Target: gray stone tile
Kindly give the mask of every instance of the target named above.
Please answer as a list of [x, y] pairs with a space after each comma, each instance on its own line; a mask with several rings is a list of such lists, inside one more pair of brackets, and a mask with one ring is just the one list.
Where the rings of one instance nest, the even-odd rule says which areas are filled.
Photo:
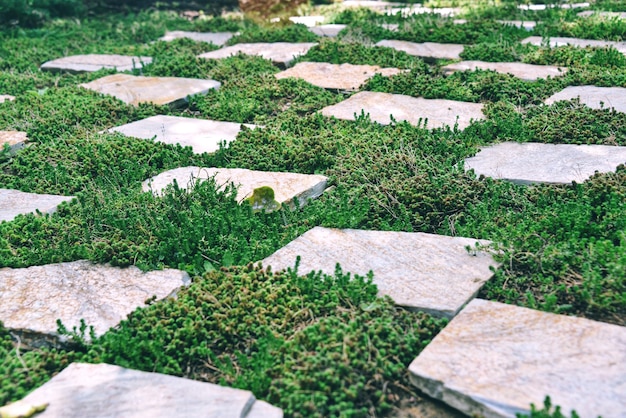
[[568, 68], [545, 65], [536, 65], [517, 62], [494, 62], [472, 61], [462, 61], [457, 63], [453, 63], [442, 67], [443, 72], [447, 75], [457, 71], [490, 70], [505, 74], [510, 74], [525, 81], [534, 81], [541, 78], [556, 77], [563, 75], [567, 72]]
[[263, 266], [271, 266], [273, 271], [294, 267], [297, 255], [301, 257], [298, 273], [303, 274], [319, 270], [332, 275], [338, 262], [344, 271], [365, 276], [371, 270], [374, 274], [374, 283], [378, 286], [379, 294], [389, 296], [399, 305], [440, 316], [453, 317], [467, 301], [473, 298], [481, 287], [493, 274], [489, 267], [497, 265], [489, 253], [480, 251], [468, 253], [466, 246], [474, 248], [476, 242], [488, 245], [488, 241], [466, 238], [443, 236], [421, 233], [329, 229], [321, 227], [315, 227], [262, 261]]
[[145, 301], [155, 295], [159, 300], [175, 294], [176, 290], [190, 282], [188, 274], [183, 271], [169, 269], [144, 273], [134, 266], [123, 268], [94, 264], [88, 261], [78, 261], [14, 269], [10, 268], [0, 268], [0, 292], [3, 302], [0, 306], [0, 319], [6, 327], [23, 333], [29, 339], [36, 341], [44, 341], [57, 336], [57, 319], [61, 320], [68, 330], [79, 326], [81, 318], [89, 325], [93, 325], [96, 335], [101, 335], [116, 325], [138, 307], [145, 306]]
[[328, 89], [335, 89], [352, 91], [357, 90], [369, 79], [376, 74], [380, 74], [386, 77], [395, 75], [405, 71], [397, 68], [383, 68], [371, 65], [336, 64], [312, 62], [301, 62], [292, 67], [275, 75], [279, 79], [291, 77], [300, 78], [314, 85]]
[[28, 140], [26, 132], [14, 131], [0, 131], [0, 150], [2, 150], [7, 143], [10, 149], [10, 154], [14, 154], [14, 153], [23, 148]]
[[136, 105], [143, 103], [153, 103], [159, 105], [179, 106], [187, 103], [187, 97], [196, 94], [205, 94], [212, 89], [218, 89], [222, 83], [212, 80], [169, 77], [151, 77], [135, 76], [124, 74], [113, 74], [79, 86], [104, 94], [111, 95], [129, 104]]
[[433, 14], [440, 15], [444, 17], [451, 17], [456, 15], [460, 12], [460, 8], [454, 8], [446, 7], [442, 8], [430, 7], [424, 7], [420, 5], [414, 5], [407, 7], [394, 7], [386, 9], [385, 13], [389, 15], [395, 15], [399, 14], [405, 17], [418, 14]]
[[626, 19], [626, 12], [611, 12], [591, 10], [587, 10], [589, 11], [585, 11], [577, 13], [577, 16], [582, 17], [592, 17], [590, 16], [596, 17], [613, 18]]
[[549, 394], [553, 405], [560, 405], [565, 416], [570, 416], [570, 410], [576, 410], [580, 417], [623, 417], [626, 400], [626, 328], [579, 318], [552, 314], [495, 302], [476, 299], [468, 304], [434, 339], [409, 366], [410, 379], [419, 389], [430, 396], [441, 400], [471, 416], [500, 417], [515, 417], [516, 412], [529, 415], [531, 402], [541, 408], [545, 397]]
[[142, 185], [144, 191], [150, 191], [159, 196], [166, 187], [176, 181], [180, 188], [188, 188], [193, 182], [214, 178], [216, 183], [222, 189], [232, 182], [237, 186], [237, 199], [241, 202], [245, 199], [252, 196], [254, 190], [266, 186], [271, 187], [275, 194], [275, 201], [282, 205], [286, 205], [293, 208], [293, 199], [297, 198], [300, 206], [304, 205], [308, 199], [313, 199], [319, 197], [325, 189], [327, 181], [326, 176], [316, 175], [308, 175], [295, 173], [254, 171], [245, 169], [207, 168], [191, 166], [166, 171], [152, 178], [145, 181]]
[[555, 8], [570, 9], [583, 8], [590, 7], [590, 3], [586, 2], [582, 2], [578, 3], [574, 3], [554, 4], [529, 4], [531, 5], [524, 4], [518, 5], [518, 8], [522, 10], [538, 11], [545, 10], [549, 8]]
[[63, 202], [72, 200], [74, 196], [62, 196], [46, 194], [39, 194], [22, 192], [17, 190], [4, 189], [0, 189], [0, 222], [13, 220], [18, 214], [24, 214], [33, 213], [37, 211], [50, 214], [54, 213], [59, 205]]
[[311, 32], [319, 36], [326, 37], [336, 37], [341, 31], [347, 27], [347, 25], [341, 24], [326, 24], [324, 25], [315, 26], [308, 28]]
[[138, 69], [152, 62], [152, 57], [144, 57], [117, 55], [96, 54], [90, 54], [86, 55], [78, 55], [65, 57], [46, 62], [40, 66], [41, 70], [56, 72], [68, 72], [72, 73], [91, 72], [97, 71], [103, 69], [114, 69], [118, 71], [129, 71], [138, 68]]
[[202, 42], [211, 43], [217, 46], [221, 46], [225, 44], [234, 34], [230, 32], [217, 32], [213, 33], [207, 32], [174, 31], [173, 31], [167, 31], [165, 35], [158, 40], [169, 42], [176, 39], [185, 38], [193, 40], [198, 42]]
[[446, 44], [429, 42], [421, 43], [416, 43], [407, 41], [393, 40], [382, 40], [375, 44], [377, 46], [393, 48], [399, 51], [403, 51], [410, 55], [416, 56], [427, 59], [460, 59], [460, 54], [464, 51], [464, 46], [459, 44]]
[[[197, 119], [173, 116], [158, 115], [107, 130], [111, 132], [119, 132], [130, 137], [149, 139], [168, 144], [179, 144], [183, 146], [191, 146], [196, 154], [216, 152], [219, 148], [220, 142], [224, 141], [228, 143], [236, 139], [242, 124], [238, 123]], [[249, 128], [255, 128], [255, 125], [245, 124]]]
[[6, 101], [12, 101], [16, 98], [14, 96], [8, 95], [0, 94], [0, 103], [2, 103]]
[[273, 43], [242, 43], [222, 48], [218, 50], [205, 53], [198, 56], [199, 58], [212, 59], [219, 59], [226, 58], [241, 53], [254, 56], [258, 56], [271, 61], [276, 64], [285, 66], [289, 66], [294, 59], [299, 56], [307, 53], [309, 49], [317, 45], [317, 43], [296, 43], [277, 42]]
[[[606, 47], [611, 46], [626, 55], [626, 42], [605, 41], [574, 38], [562, 37], [551, 37], [549, 40], [549, 45], [551, 48], [569, 45], [577, 47]], [[539, 36], [532, 36], [522, 40], [523, 44], [529, 43], [538, 46], [543, 46], [543, 38]]]
[[[251, 392], [169, 375], [132, 370], [113, 365], [103, 364], [72, 363], [48, 382], [24, 398], [23, 402], [33, 405], [49, 404], [43, 413], [37, 414], [37, 418], [95, 418], [116, 417], [135, 418], [168, 417], [246, 418], [260, 415], [250, 415], [251, 410], [258, 410], [257, 401]], [[280, 418], [284, 415], [279, 408], [264, 409], [267, 418]]]
[[321, 25], [325, 21], [326, 17], [319, 15], [310, 16], [293, 16], [289, 18], [290, 21], [297, 24], [301, 24], [306, 26], [310, 28], [316, 27], [317, 25]]
[[428, 119], [426, 127], [430, 129], [442, 127], [447, 125], [451, 127], [458, 123], [458, 128], [463, 129], [470, 125], [470, 120], [476, 120], [485, 119], [482, 112], [483, 104], [437, 99], [427, 99], [395, 94], [364, 91], [357, 93], [346, 100], [322, 109], [321, 113], [326, 116], [333, 116], [339, 119], [355, 120], [355, 115], [359, 115], [363, 112], [369, 115], [372, 121], [382, 124], [391, 124], [391, 115], [397, 121], [406, 121], [417, 126], [421, 121], [421, 126], [424, 126], [424, 120]]
[[612, 108], [619, 112], [626, 113], [626, 88], [618, 87], [575, 86], [569, 86], [563, 90], [554, 94], [545, 101], [546, 104], [551, 104], [559, 101], [579, 98], [581, 103], [591, 108], [597, 109], [604, 108], [608, 109]]
[[499, 23], [525, 29], [529, 31], [532, 31], [535, 27], [537, 23], [534, 21], [511, 20], [510, 20], [498, 20]]
[[485, 147], [475, 156], [465, 160], [465, 170], [473, 169], [477, 175], [483, 175], [489, 177], [508, 180], [518, 184], [546, 183], [559, 184], [568, 184], [574, 181], [581, 183], [587, 179], [597, 171], [602, 173], [615, 171], [618, 165], [626, 163], [626, 147], [594, 145], [552, 144], [504, 142], [493, 146]]

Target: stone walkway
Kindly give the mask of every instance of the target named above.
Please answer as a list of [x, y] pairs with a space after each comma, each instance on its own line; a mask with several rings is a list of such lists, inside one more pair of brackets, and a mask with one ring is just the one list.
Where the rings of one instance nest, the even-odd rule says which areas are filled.
[[429, 42], [419, 43], [397, 40], [382, 40], [376, 43], [376, 46], [393, 48], [411, 55], [426, 59], [460, 59], [460, 55], [464, 49], [464, 45], [456, 44], [448, 44]]
[[121, 72], [136, 69], [141, 69], [145, 65], [152, 63], [152, 57], [140, 57], [117, 55], [95, 54], [79, 55], [65, 57], [46, 62], [39, 67], [44, 71], [78, 73], [85, 72], [94, 72], [103, 69], [113, 69]]
[[66, 202], [72, 200], [73, 196], [62, 196], [46, 194], [39, 194], [22, 192], [17, 190], [4, 189], [0, 189], [0, 222], [5, 221], [10, 221], [20, 214], [26, 214], [33, 213], [37, 211], [44, 213], [50, 214], [54, 213], [62, 202]]
[[[613, 47], [623, 54], [626, 54], [626, 42], [604, 41], [565, 37], [564, 37], [549, 37], [548, 44], [551, 48], [570, 45], [576, 47]], [[527, 43], [538, 46], [544, 45], [544, 39], [539, 36], [532, 36], [522, 40], [523, 45]]]
[[510, 74], [525, 81], [535, 81], [540, 78], [557, 77], [566, 74], [568, 68], [554, 66], [542, 65], [535, 65], [516, 62], [494, 62], [472, 61], [461, 61], [461, 62], [450, 64], [441, 68], [443, 72], [448, 75], [458, 71], [464, 71], [487, 70], [505, 74]]
[[241, 53], [247, 55], [259, 56], [269, 60], [276, 64], [285, 67], [289, 66], [297, 56], [306, 54], [308, 50], [317, 45], [317, 43], [296, 43], [277, 42], [273, 43], [241, 43], [226, 47], [199, 55], [198, 58], [211, 59], [223, 59]]
[[568, 86], [563, 91], [558, 92], [546, 99], [545, 104], [551, 104], [559, 101], [566, 100], [579, 99], [581, 103], [594, 109], [613, 109], [619, 112], [626, 113], [626, 88], [618, 87], [577, 86]]

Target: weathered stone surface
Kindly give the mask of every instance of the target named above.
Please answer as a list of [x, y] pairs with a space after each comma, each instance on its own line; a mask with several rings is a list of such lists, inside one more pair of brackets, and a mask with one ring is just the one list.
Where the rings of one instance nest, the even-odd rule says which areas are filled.
[[530, 5], [524, 4], [518, 5], [518, 9], [525, 10], [536, 11], [545, 10], [549, 8], [557, 8], [568, 9], [583, 8], [590, 7], [590, 3], [586, 2], [579, 3], [575, 3], [553, 4], [528, 4]]
[[497, 265], [489, 253], [483, 252], [468, 253], [466, 246], [473, 247], [478, 242], [484, 245], [489, 242], [470, 238], [451, 237], [420, 233], [330, 229], [321, 227], [315, 227], [262, 261], [263, 266], [271, 266], [273, 271], [282, 270], [295, 265], [297, 255], [301, 257], [299, 273], [304, 274], [319, 270], [332, 275], [338, 262], [344, 271], [365, 276], [371, 270], [374, 274], [374, 281], [381, 295], [389, 295], [397, 304], [441, 316], [453, 317], [466, 302], [474, 297], [480, 288], [493, 274], [488, 267]]
[[431, 396], [441, 400], [471, 416], [498, 417], [515, 417], [516, 412], [529, 416], [531, 403], [541, 407], [546, 394], [550, 396], [553, 405], [560, 405], [564, 415], [569, 416], [571, 410], [576, 410], [580, 417], [623, 417], [626, 400], [626, 328], [579, 318], [552, 314], [495, 302], [476, 299], [468, 304], [434, 339], [409, 366], [411, 380], [421, 390]]
[[529, 31], [532, 31], [535, 27], [537, 22], [533, 21], [511, 20], [498, 20], [498, 22], [503, 24], [506, 25], [514, 26], [519, 28], [523, 28]]
[[24, 147], [24, 146], [27, 141], [27, 135], [25, 132], [15, 131], [0, 131], [0, 150], [4, 149], [5, 144], [8, 144], [11, 154], [15, 153], [15, 152]]
[[[252, 406], [252, 407], [246, 416], [246, 418], [283, 418], [283, 413], [281, 409], [277, 407], [271, 405], [266, 402], [257, 400]], [[216, 418], [221, 418], [220, 416]]]
[[224, 45], [233, 35], [233, 33], [227, 32], [205, 33], [201, 32], [179, 31], [169, 31], [162, 37], [158, 40], [165, 41], [171, 41], [175, 39], [183, 38], [187, 38], [199, 42], [204, 42], [211, 43], [215, 45], [220, 46]]
[[[183, 146], [191, 146], [194, 152], [200, 154], [205, 152], [210, 153], [217, 151], [221, 141], [231, 142], [236, 139], [242, 124], [238, 123], [197, 119], [173, 116], [158, 115], [107, 130], [111, 132], [119, 132], [130, 137], [150, 139], [169, 144], [179, 144]], [[255, 125], [245, 124], [250, 128], [255, 128]]]
[[339, 119], [355, 120], [355, 114], [359, 115], [363, 112], [370, 115], [372, 121], [383, 124], [391, 124], [391, 115], [397, 121], [405, 120], [416, 126], [421, 122], [423, 127], [426, 119], [428, 119], [426, 127], [431, 129], [441, 127], [445, 125], [454, 126], [457, 122], [459, 130], [468, 127], [471, 120], [485, 119], [482, 111], [483, 105], [481, 104], [438, 99], [427, 99], [395, 94], [364, 91], [357, 93], [346, 100], [334, 105], [326, 107], [321, 110], [322, 114], [326, 116], [333, 116]]
[[[243, 418], [261, 417], [250, 413], [265, 406], [257, 406], [257, 401], [251, 392], [163, 374], [138, 371], [107, 364], [72, 363], [59, 374], [27, 396], [22, 400], [31, 404], [49, 404], [45, 411], [37, 415], [37, 418], [94, 418], [117, 417], [133, 418], [172, 417]], [[280, 418], [284, 415], [280, 409], [272, 407], [263, 409], [266, 418]]]
[[508, 180], [518, 184], [544, 183], [561, 184], [568, 184], [574, 181], [581, 183], [587, 179], [597, 171], [602, 173], [615, 171], [618, 165], [626, 163], [626, 147], [594, 145], [551, 144], [506, 142], [483, 148], [476, 156], [465, 159], [465, 170], [473, 169], [477, 175], [483, 175], [494, 178]]
[[540, 78], [557, 77], [563, 75], [567, 72], [567, 68], [547, 65], [536, 65], [517, 62], [494, 62], [472, 61], [462, 61], [457, 63], [453, 63], [442, 67], [443, 72], [447, 75], [457, 71], [491, 70], [501, 73], [512, 75], [523, 80], [534, 81]]
[[241, 53], [248, 55], [258, 56], [271, 61], [276, 64], [287, 66], [298, 56], [306, 54], [309, 49], [318, 44], [316, 43], [296, 43], [276, 42], [274, 43], [244, 43], [222, 48], [218, 50], [205, 53], [198, 56], [199, 58], [212, 59], [220, 59]]
[[89, 325], [93, 325], [96, 335], [100, 335], [116, 325], [137, 307], [144, 306], [146, 300], [154, 295], [160, 300], [170, 295], [191, 280], [185, 271], [167, 269], [162, 271], [142, 272], [136, 267], [119, 268], [106, 265], [99, 265], [84, 260], [78, 261], [14, 269], [10, 268], [0, 268], [0, 292], [3, 301], [0, 305], [0, 319], [7, 328], [25, 332], [28, 336], [57, 336], [57, 319], [61, 320], [68, 330], [79, 326], [81, 318]]
[[327, 63], [309, 62], [300, 62], [293, 67], [274, 75], [279, 79], [291, 77], [300, 78], [312, 84], [320, 87], [329, 89], [356, 90], [370, 78], [377, 74], [388, 77], [401, 73], [403, 70], [395, 68], [382, 68], [378, 66], [370, 65], [354, 65], [346, 63], [340, 65]]
[[297, 24], [302, 24], [310, 28], [320, 25], [327, 19], [323, 16], [317, 15], [311, 15], [309, 16], [293, 16], [289, 18], [290, 21]]
[[577, 13], [577, 16], [582, 17], [589, 17], [593, 16], [596, 17], [613, 18], [626, 19], [626, 12], [611, 12], [601, 11], [587, 10], [589, 11], [585, 11]]
[[207, 168], [189, 166], [166, 171], [144, 182], [142, 186], [144, 191], [151, 191], [158, 195], [175, 180], [180, 188], [187, 188], [193, 182], [214, 178], [216, 183], [222, 189], [232, 182], [238, 188], [237, 199], [241, 202], [252, 195], [255, 189], [268, 186], [274, 190], [276, 202], [290, 206], [294, 205], [292, 199], [297, 198], [300, 205], [304, 205], [308, 199], [313, 199], [319, 197], [325, 189], [327, 178], [320, 175], [308, 175], [295, 173], [275, 172], [266, 172], [243, 169]]
[[4, 94], [0, 95], [0, 103], [2, 103], [6, 101], [12, 101], [16, 98], [14, 96], [8, 95], [2, 95]]
[[626, 113], [626, 88], [616, 87], [577, 86], [569, 86], [563, 90], [554, 94], [545, 101], [546, 104], [551, 104], [559, 101], [579, 98], [581, 103], [591, 108], [597, 109], [604, 108], [612, 108], [619, 112]]
[[375, 44], [376, 46], [387, 47], [406, 52], [407, 54], [423, 58], [438, 59], [460, 59], [460, 54], [464, 51], [464, 46], [459, 44], [447, 44], [427, 42], [423, 43], [416, 43], [407, 41], [393, 40], [382, 40]]
[[385, 13], [389, 15], [396, 15], [400, 14], [401, 16], [406, 17], [413, 15], [420, 14], [435, 14], [440, 15], [444, 17], [450, 17], [455, 15], [459, 13], [460, 9], [458, 8], [444, 8], [424, 7], [420, 5], [414, 5], [407, 7], [394, 7], [386, 9]]
[[65, 57], [46, 62], [39, 67], [43, 70], [58, 72], [68, 72], [72, 73], [89, 72], [93, 72], [102, 69], [114, 69], [118, 71], [128, 71], [137, 68], [142, 68], [143, 66], [152, 62], [152, 57], [142, 57], [118, 55], [96, 54], [88, 54], [86, 55], [78, 55]]
[[336, 37], [341, 31], [347, 27], [347, 25], [341, 24], [325, 24], [327, 25], [322, 25], [310, 27], [309, 30], [313, 33], [319, 36], [328, 37]]
[[206, 94], [209, 90], [219, 88], [222, 83], [212, 80], [169, 77], [151, 77], [135, 76], [124, 74], [115, 74], [100, 78], [89, 83], [81, 84], [82, 87], [104, 94], [111, 95], [129, 104], [136, 105], [143, 103], [153, 103], [159, 105], [168, 104], [172, 106], [177, 106], [186, 103], [188, 96], [196, 94]]
[[62, 202], [71, 200], [74, 196], [63, 196], [44, 194], [27, 193], [16, 190], [4, 189], [0, 189], [0, 221], [11, 221], [18, 215], [32, 213], [38, 211], [45, 213], [51, 214], [55, 212], [57, 208]]
[[[577, 47], [606, 47], [611, 46], [626, 55], [626, 42], [604, 41], [562, 37], [551, 37], [549, 40], [549, 45], [551, 48], [569, 45]], [[533, 45], [541, 46], [543, 43], [543, 38], [539, 36], [532, 36], [522, 40], [522, 43], [529, 43]]]

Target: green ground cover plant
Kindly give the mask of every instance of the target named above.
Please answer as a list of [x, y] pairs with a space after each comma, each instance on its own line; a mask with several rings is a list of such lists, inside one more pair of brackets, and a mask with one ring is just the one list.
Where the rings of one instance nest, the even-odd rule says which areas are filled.
[[[19, 399], [73, 361], [107, 362], [138, 369], [163, 372], [252, 390], [256, 396], [283, 408], [287, 416], [395, 416], [403, 399], [420, 396], [411, 390], [405, 367], [446, 324], [429, 316], [396, 308], [389, 299], [378, 298], [370, 277], [354, 277], [340, 269], [333, 275], [265, 271], [254, 264], [315, 226], [424, 232], [489, 239], [495, 243], [491, 249], [503, 265], [479, 293], [482, 298], [626, 326], [626, 215], [626, 168], [595, 176], [579, 184], [521, 186], [464, 172], [463, 160], [478, 153], [479, 147], [505, 141], [575, 144], [626, 145], [626, 115], [609, 109], [590, 109], [576, 100], [543, 105], [545, 98], [570, 85], [626, 86], [626, 58], [614, 48], [552, 48], [523, 45], [519, 41], [532, 33], [617, 39], [622, 23], [577, 19], [574, 11], [522, 12], [513, 2], [484, 2], [480, 8], [463, 9], [469, 23], [459, 26], [446, 17], [384, 15], [360, 9], [339, 12], [336, 5], [327, 6], [333, 22], [350, 25], [338, 39], [320, 39], [300, 25], [262, 26], [240, 17], [202, 18], [191, 22], [170, 11], [39, 21], [35, 30], [13, 25], [0, 31], [0, 93], [17, 96], [16, 101], [0, 103], [0, 129], [27, 131], [30, 143], [15, 155], [0, 150], [0, 188], [77, 196], [52, 215], [20, 215], [13, 221], [0, 223], [0, 267], [20, 267], [82, 259], [149, 270], [166, 267], [185, 269], [196, 279], [176, 300], [153, 302], [104, 335], [88, 343], [77, 329], [73, 348], [31, 348], [0, 326], [0, 404]], [[461, 131], [455, 127], [432, 129], [426, 120], [416, 127], [402, 121], [380, 126], [362, 114], [353, 122], [323, 117], [318, 111], [353, 94], [325, 90], [296, 79], [275, 79], [278, 68], [265, 59], [238, 54], [223, 60], [198, 59], [196, 55], [216, 49], [215, 45], [183, 39], [167, 43], [156, 40], [168, 30], [238, 31], [234, 42], [317, 41], [318, 45], [296, 61], [369, 64], [410, 70], [390, 78], [375, 76], [364, 86], [365, 90], [484, 103], [486, 118]], [[79, 75], [43, 73], [37, 67], [47, 60], [79, 53], [119, 53], [152, 56], [155, 61], [132, 74], [220, 80], [221, 89], [190, 98], [189, 107], [176, 109], [146, 104], [135, 107], [78, 86], [113, 72], [107, 71]], [[143, 181], [166, 170], [189, 165], [325, 174], [333, 188], [295, 212], [283, 207], [269, 214], [237, 202], [235, 188], [208, 181], [169, 187], [160, 198], [140, 189]], [[192, 149], [98, 132], [158, 114], [262, 124], [258, 129], [243, 128], [236, 140], [213, 154], [195, 155]], [[445, 77], [439, 67], [448, 62], [430, 63], [372, 43], [384, 39], [466, 43], [463, 58], [566, 66], [570, 70], [560, 77], [530, 82], [489, 71], [460, 72]], [[544, 19], [535, 33], [499, 24], [495, 19]], [[548, 403], [531, 416], [559, 416]], [[398, 23], [398, 33], [380, 27], [380, 23]], [[612, 7], [610, 2], [597, 2], [594, 7]], [[468, 6], [440, 2], [439, 7]]]

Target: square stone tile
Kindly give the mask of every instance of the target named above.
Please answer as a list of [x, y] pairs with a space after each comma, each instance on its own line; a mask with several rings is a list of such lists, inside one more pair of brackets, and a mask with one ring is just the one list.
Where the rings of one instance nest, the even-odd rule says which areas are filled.
[[283, 418], [282, 410], [256, 400], [251, 392], [169, 375], [133, 370], [107, 364], [72, 363], [48, 382], [24, 398], [21, 403], [33, 405], [49, 404], [36, 418], [97, 418], [114, 417], [135, 418], [160, 417], [258, 418], [262, 417], [256, 413], [262, 411], [267, 418]]
[[2, 150], [7, 143], [9, 147], [11, 155], [23, 148], [25, 144], [28, 140], [26, 132], [14, 131], [0, 131], [0, 150]]
[[113, 74], [79, 86], [104, 94], [111, 95], [125, 102], [136, 106], [140, 103], [153, 103], [159, 105], [179, 106], [187, 103], [187, 97], [196, 94], [205, 94], [212, 89], [218, 89], [222, 83], [212, 80], [169, 77], [151, 77], [135, 76], [124, 74]]
[[447, 75], [457, 71], [489, 70], [505, 74], [510, 74], [525, 81], [534, 81], [541, 78], [556, 77], [563, 75], [567, 72], [568, 68], [545, 65], [536, 65], [517, 62], [494, 62], [472, 61], [462, 61], [457, 63], [453, 63], [442, 67], [442, 71]]
[[68, 330], [80, 326], [80, 320], [84, 319], [87, 325], [93, 325], [96, 335], [101, 335], [116, 325], [137, 307], [144, 306], [146, 300], [155, 295], [159, 300], [174, 294], [176, 290], [190, 282], [188, 274], [183, 271], [169, 269], [144, 273], [136, 267], [121, 268], [94, 264], [86, 260], [13, 269], [9, 268], [0, 268], [0, 292], [3, 302], [0, 306], [0, 319], [6, 327], [24, 333], [27, 338], [37, 340], [57, 337], [57, 319], [61, 320]]
[[216, 32], [214, 33], [206, 32], [176, 31], [167, 31], [165, 35], [158, 40], [169, 42], [176, 39], [187, 38], [193, 40], [197, 42], [202, 42], [211, 43], [217, 46], [221, 46], [225, 44], [234, 34], [230, 32]]
[[271, 187], [275, 194], [274, 200], [282, 205], [286, 205], [293, 208], [293, 201], [296, 197], [300, 205], [306, 204], [307, 200], [319, 197], [325, 189], [327, 181], [326, 176], [281, 172], [267, 172], [242, 169], [208, 168], [189, 166], [166, 171], [152, 178], [145, 181], [142, 185], [144, 191], [150, 191], [159, 196], [166, 187], [176, 181], [180, 188], [188, 188], [193, 182], [214, 178], [217, 185], [224, 187], [232, 182], [238, 187], [237, 198], [240, 202], [252, 196], [254, 190], [266, 186]]
[[[219, 144], [223, 141], [230, 142], [236, 139], [242, 124], [238, 123], [208, 120], [173, 116], [158, 115], [110, 129], [107, 132], [119, 132], [130, 137], [149, 139], [168, 144], [179, 144], [183, 146], [191, 146], [194, 152], [198, 154], [205, 153], [211, 153], [219, 150]], [[256, 125], [244, 124], [249, 128], [256, 128]]]
[[515, 417], [516, 412], [529, 416], [531, 403], [540, 408], [548, 394], [553, 405], [560, 405], [563, 415], [569, 417], [571, 410], [576, 410], [580, 417], [623, 417], [626, 398], [626, 328], [579, 318], [552, 314], [495, 302], [476, 299], [468, 304], [434, 339], [409, 366], [411, 381], [423, 392], [460, 410], [469, 416], [502, 417]]
[[428, 42], [423, 43], [419, 43], [397, 40], [382, 40], [375, 44], [381, 47], [387, 47], [406, 52], [407, 54], [426, 59], [460, 59], [460, 55], [464, 49], [464, 45], [456, 44], [448, 44]]
[[614, 109], [619, 112], [626, 113], [626, 88], [618, 87], [575, 86], [568, 86], [563, 90], [554, 94], [545, 101], [546, 104], [552, 104], [559, 101], [579, 98], [581, 103], [591, 108], [596, 109], [604, 108], [609, 109]]
[[405, 71], [397, 68], [382, 68], [378, 66], [369, 65], [337, 64], [312, 62], [301, 62], [292, 67], [275, 75], [279, 79], [291, 77], [302, 79], [312, 84], [323, 88], [353, 91], [358, 89], [370, 78], [376, 74], [380, 74], [386, 77], [395, 75]]
[[225, 58], [242, 53], [246, 55], [258, 56], [271, 61], [276, 64], [284, 66], [289, 66], [294, 59], [299, 56], [307, 53], [309, 49], [317, 45], [317, 43], [296, 43], [277, 42], [273, 43], [242, 43], [222, 48], [218, 50], [205, 53], [198, 56], [198, 58], [213, 59], [220, 59]]
[[458, 122], [458, 128], [463, 129], [469, 126], [471, 120], [485, 119], [482, 112], [483, 104], [437, 99], [427, 99], [395, 94], [365, 91], [357, 93], [340, 103], [323, 108], [321, 112], [324, 116], [333, 117], [340, 119], [355, 120], [355, 115], [359, 115], [363, 112], [370, 115], [372, 121], [382, 124], [391, 124], [391, 115], [397, 121], [407, 121], [416, 126], [421, 122], [423, 127], [425, 119], [428, 119], [426, 127], [429, 129], [438, 128], [446, 125], [452, 127]]
[[309, 28], [309, 31], [319, 36], [324, 37], [336, 37], [341, 31], [348, 26], [344, 24], [326, 24], [324, 25], [314, 26]]
[[546, 183], [559, 184], [568, 184], [574, 181], [580, 183], [586, 180], [597, 171], [602, 173], [615, 171], [618, 165], [626, 163], [626, 147], [594, 145], [552, 144], [504, 142], [493, 146], [485, 147], [475, 156], [465, 160], [465, 170], [473, 169], [477, 175], [483, 175], [489, 177], [508, 180], [518, 184]]
[[480, 288], [493, 274], [489, 267], [498, 265], [487, 252], [467, 251], [466, 246], [473, 248], [477, 242], [486, 245], [488, 241], [466, 238], [419, 233], [354, 230], [344, 230], [315, 227], [262, 261], [264, 267], [271, 266], [273, 271], [294, 267], [297, 255], [301, 257], [298, 273], [304, 275], [312, 271], [321, 271], [332, 275], [338, 262], [343, 271], [364, 276], [371, 270], [374, 274], [374, 282], [378, 287], [380, 295], [388, 295], [399, 305], [440, 316], [453, 317], [467, 301], [475, 297]]
[[105, 54], [89, 54], [87, 55], [78, 55], [65, 57], [46, 62], [40, 66], [41, 70], [56, 72], [67, 72], [71, 73], [92, 72], [104, 69], [114, 69], [118, 71], [128, 71], [141, 68], [145, 65], [152, 63], [152, 57], [143, 57]]
[[22, 214], [34, 213], [38, 210], [42, 213], [46, 213], [50, 214], [54, 213], [59, 205], [63, 202], [72, 200], [74, 196], [62, 196], [46, 194], [39, 194], [22, 192], [17, 190], [5, 189], [0, 189], [0, 222], [13, 220], [17, 215]]
[[[563, 37], [551, 37], [549, 40], [549, 46], [553, 48], [563, 46], [570, 45], [576, 47], [605, 47], [612, 46], [620, 52], [626, 55], [626, 42], [605, 41]], [[543, 46], [543, 38], [539, 36], [532, 36], [522, 40], [522, 44], [529, 43], [538, 46]]]
[[2, 103], [6, 101], [12, 101], [16, 98], [14, 96], [8, 95], [0, 94], [0, 103]]

